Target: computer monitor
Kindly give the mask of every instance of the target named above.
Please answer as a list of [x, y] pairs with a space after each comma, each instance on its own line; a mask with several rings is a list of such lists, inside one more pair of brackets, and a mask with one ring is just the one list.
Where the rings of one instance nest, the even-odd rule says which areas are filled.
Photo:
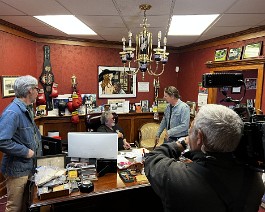
[[42, 141], [42, 144], [43, 156], [50, 155], [62, 154], [62, 141], [59, 139], [54, 138], [50, 137], [43, 136], [41, 137]]
[[93, 132], [92, 132], [69, 132], [68, 135], [68, 157], [81, 158], [86, 158], [107, 159], [117, 159], [118, 149], [118, 134], [116, 133]]

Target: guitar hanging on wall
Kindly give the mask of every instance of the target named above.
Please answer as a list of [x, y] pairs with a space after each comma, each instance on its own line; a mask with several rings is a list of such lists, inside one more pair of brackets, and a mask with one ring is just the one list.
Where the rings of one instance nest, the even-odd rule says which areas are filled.
[[44, 47], [44, 60], [42, 73], [40, 77], [39, 78], [42, 85], [43, 86], [46, 100], [46, 110], [49, 111], [53, 110], [53, 106], [51, 94], [52, 92], [52, 88], [54, 81], [54, 75], [52, 72], [52, 70], [50, 60], [50, 47], [46, 45]]

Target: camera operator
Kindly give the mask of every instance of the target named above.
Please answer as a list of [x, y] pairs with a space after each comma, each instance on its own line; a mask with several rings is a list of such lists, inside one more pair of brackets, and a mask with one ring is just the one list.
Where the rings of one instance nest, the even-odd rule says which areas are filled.
[[[257, 212], [264, 192], [264, 185], [261, 177], [261, 173], [254, 171], [246, 166], [237, 162], [233, 154], [241, 139], [243, 128], [243, 122], [236, 112], [222, 105], [209, 104], [201, 107], [193, 122], [189, 131], [189, 135], [185, 138], [185, 142], [178, 142], [166, 143], [156, 148], [147, 155], [145, 162], [145, 173], [152, 187], [156, 193], [162, 200], [164, 211], [188, 211], [219, 212], [231, 211], [236, 212]], [[185, 160], [181, 154], [188, 143], [191, 151], [187, 155]]]

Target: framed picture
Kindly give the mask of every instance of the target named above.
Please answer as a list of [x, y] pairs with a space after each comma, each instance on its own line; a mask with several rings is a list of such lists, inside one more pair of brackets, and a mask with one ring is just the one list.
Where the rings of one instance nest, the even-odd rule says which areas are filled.
[[[99, 66], [98, 69], [98, 80], [99, 98], [123, 98], [136, 97], [136, 75], [130, 75], [126, 73], [130, 70], [128, 69], [130, 68], [118, 67]], [[135, 71], [135, 68], [131, 68], [131, 71]]]
[[65, 154], [58, 154], [56, 155], [52, 155], [37, 157], [35, 161], [36, 165], [36, 167], [45, 166], [50, 166], [62, 168], [65, 168], [66, 164], [66, 158]]
[[96, 108], [97, 107], [96, 98], [96, 94], [81, 94], [82, 100], [83, 105], [87, 105], [92, 108]]
[[261, 42], [249, 44], [245, 46], [243, 53], [242, 59], [244, 59], [256, 57], [260, 56], [262, 45], [262, 40]]
[[147, 100], [142, 100], [140, 101], [141, 103], [142, 112], [149, 112], [149, 101]]
[[242, 47], [238, 47], [240, 48], [233, 48], [229, 49], [228, 60], [240, 60], [241, 58], [242, 51]]
[[157, 104], [157, 106], [158, 110], [157, 108], [158, 111], [156, 112], [164, 112], [168, 104], [166, 101], [167, 100], [161, 99], [163, 98], [158, 98], [157, 101], [158, 106]]
[[241, 86], [239, 87], [232, 87], [231, 93], [236, 94], [242, 93], [241, 92]]
[[215, 52], [215, 61], [225, 61], [227, 56], [227, 50], [228, 52], [227, 48], [222, 48], [224, 49], [217, 49]]
[[2, 76], [2, 96], [3, 98], [8, 97], [16, 96], [15, 95], [14, 88], [14, 84], [15, 80], [20, 76]]
[[189, 105], [190, 109], [190, 114], [195, 116], [196, 112], [196, 102], [190, 101], [185, 102]]
[[249, 90], [256, 89], [257, 78], [245, 78], [245, 82], [246, 90]]

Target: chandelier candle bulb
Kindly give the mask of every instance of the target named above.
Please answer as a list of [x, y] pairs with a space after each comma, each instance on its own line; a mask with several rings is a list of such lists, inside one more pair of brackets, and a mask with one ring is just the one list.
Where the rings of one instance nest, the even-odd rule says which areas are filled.
[[167, 39], [168, 38], [164, 37], [164, 49], [166, 53], [166, 49]]
[[158, 48], [157, 46], [158, 50], [160, 47], [161, 35], [161, 31], [159, 31], [158, 34]]
[[123, 50], [125, 53], [125, 44], [126, 40], [123, 36], [122, 40], [123, 44]]
[[129, 31], [128, 35], [129, 39], [129, 47], [131, 47], [131, 41], [132, 33]]

